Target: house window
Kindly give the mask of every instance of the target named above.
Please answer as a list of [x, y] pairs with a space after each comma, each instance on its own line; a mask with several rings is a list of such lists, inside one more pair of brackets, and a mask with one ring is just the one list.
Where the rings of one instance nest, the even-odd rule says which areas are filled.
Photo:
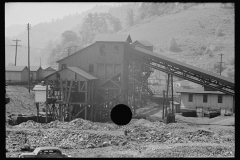
[[222, 95], [218, 95], [218, 103], [222, 103]]
[[206, 103], [207, 103], [207, 97], [208, 99], [207, 95], [203, 95], [203, 102]]
[[189, 94], [189, 102], [193, 102], [193, 94]]
[[92, 73], [94, 72], [94, 66], [95, 65], [91, 64], [89, 66], [89, 72]]
[[62, 64], [62, 69], [66, 68], [66, 64]]

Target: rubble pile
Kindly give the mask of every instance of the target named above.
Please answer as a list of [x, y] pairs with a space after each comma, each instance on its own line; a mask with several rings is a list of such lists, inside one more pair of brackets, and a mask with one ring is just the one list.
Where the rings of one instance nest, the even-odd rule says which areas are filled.
[[[112, 124], [104, 124], [96, 123], [81, 119], [76, 119], [70, 122], [63, 122], [55, 121], [45, 124], [37, 123], [33, 121], [27, 121], [11, 128], [14, 129], [6, 131], [6, 149], [13, 152], [20, 151], [24, 145], [29, 145], [32, 150], [37, 147], [50, 146], [56, 146], [65, 149], [73, 149], [96, 148], [111, 146], [123, 146], [122, 149], [137, 148], [138, 145], [149, 143], [158, 143], [170, 145], [177, 143], [191, 144], [194, 143], [206, 143], [229, 144], [233, 147], [235, 140], [235, 133], [232, 131], [221, 131], [215, 132], [202, 128], [192, 131], [187, 130], [188, 124], [182, 123], [177, 123], [165, 124], [161, 122], [152, 122], [142, 119], [132, 122], [125, 126], [119, 126]], [[114, 131], [112, 130], [122, 132], [122, 134], [110, 134], [109, 131]], [[18, 131], [13, 128], [33, 128], [26, 130]], [[173, 156], [179, 156], [176, 151]], [[179, 128], [182, 132], [177, 132]], [[227, 155], [229, 153], [223, 153]]]
[[53, 121], [49, 123], [38, 123], [31, 120], [22, 123], [18, 125], [15, 126], [17, 127], [24, 128], [28, 128], [39, 129], [37, 128], [45, 129], [56, 128], [63, 129], [67, 129], [84, 130], [101, 130], [99, 131], [108, 130], [112, 130], [116, 129], [110, 126], [101, 126], [93, 122], [86, 120], [84, 120], [79, 118], [77, 119], [72, 120], [74, 121], [66, 122], [61, 122], [57, 120]]

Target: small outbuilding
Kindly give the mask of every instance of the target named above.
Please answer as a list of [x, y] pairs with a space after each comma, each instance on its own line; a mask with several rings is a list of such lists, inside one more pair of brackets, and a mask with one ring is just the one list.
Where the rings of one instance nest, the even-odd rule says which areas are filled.
[[5, 80], [8, 82], [27, 82], [28, 80], [28, 67], [26, 66], [6, 66], [5, 69], [5, 77], [6, 75]]
[[49, 75], [52, 74], [58, 70], [55, 70], [55, 69], [51, 67], [47, 67], [47, 68], [42, 70], [41, 75], [42, 79], [43, 79]]
[[33, 81], [41, 80], [42, 78], [41, 74], [42, 72], [42, 68], [39, 66], [30, 66], [30, 79]]

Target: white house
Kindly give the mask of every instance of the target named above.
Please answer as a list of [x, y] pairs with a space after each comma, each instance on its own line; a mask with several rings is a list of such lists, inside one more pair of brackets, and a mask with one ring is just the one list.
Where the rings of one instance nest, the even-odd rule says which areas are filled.
[[199, 88], [195, 89], [191, 89], [179, 91], [177, 91], [177, 93], [181, 93], [181, 109], [196, 109], [196, 107], [199, 107], [204, 109], [202, 110], [207, 110], [208, 108], [213, 109], [223, 109], [232, 110], [234, 113], [235, 107], [235, 100], [234, 96], [230, 95], [217, 91], [207, 91], [203, 89], [205, 88]]

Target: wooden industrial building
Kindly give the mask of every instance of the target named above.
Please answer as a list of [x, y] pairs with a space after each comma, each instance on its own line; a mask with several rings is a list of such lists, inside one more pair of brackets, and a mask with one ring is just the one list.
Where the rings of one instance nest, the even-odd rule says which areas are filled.
[[202, 108], [203, 110], [214, 109], [223, 109], [232, 110], [234, 113], [235, 107], [235, 101], [234, 96], [223, 93], [218, 91], [208, 90], [199, 87], [199, 88], [194, 89], [190, 89], [186, 90], [178, 91], [178, 93], [181, 93], [181, 109], [191, 109]]
[[133, 45], [138, 47], [143, 48], [152, 52], [153, 52], [153, 47], [154, 45], [148, 41], [144, 40], [135, 40], [137, 41], [133, 42]]
[[[154, 94], [148, 84], [148, 79], [155, 69], [166, 72], [168, 76], [166, 98], [170, 95], [174, 95], [172, 90], [171, 94], [169, 88], [171, 82], [173, 87], [173, 75], [183, 78], [191, 79], [192, 77], [186, 77], [186, 73], [191, 72], [191, 76], [195, 76], [193, 80], [194, 82], [197, 77], [202, 80], [202, 76], [207, 76], [222, 82], [217, 85], [227, 84], [230, 90], [224, 92], [231, 92], [234, 84], [229, 80], [197, 68], [155, 53], [150, 50], [133, 44], [130, 35], [120, 34], [99, 34], [94, 38], [94, 43], [58, 61], [58, 71], [47, 76], [45, 78], [46, 85], [51, 87], [50, 91], [47, 87], [47, 106], [46, 110], [52, 113], [54, 119], [65, 120], [71, 120], [77, 117], [79, 117], [94, 121], [109, 121], [111, 109], [117, 104], [121, 103], [126, 104], [131, 108], [133, 114], [136, 113], [135, 107], [142, 104]], [[206, 83], [203, 81], [198, 81], [198, 83]], [[208, 82], [207, 86], [212, 82]]]
[[[124, 57], [123, 55], [126, 54], [126, 50], [125, 45], [128, 44], [130, 45], [132, 42], [130, 35], [125, 35], [103, 34], [99, 34], [94, 38], [94, 43], [73, 54], [70, 55], [58, 61], [59, 66], [58, 71], [46, 77], [45, 77], [47, 85], [51, 85], [56, 86], [57, 83], [60, 84], [57, 90], [63, 92], [70, 96], [71, 92], [82, 92], [81, 87], [83, 82], [86, 84], [87, 90], [85, 90], [86, 96], [85, 95], [86, 101], [82, 102], [78, 101], [73, 103], [72, 101], [73, 99], [68, 98], [64, 100], [62, 96], [60, 105], [65, 106], [62, 108], [68, 108], [69, 105], [76, 108], [87, 111], [86, 107], [90, 106], [94, 107], [94, 115], [92, 115], [91, 111], [86, 113], [87, 114], [86, 118], [90, 117], [91, 121], [95, 117], [100, 117], [100, 119], [104, 119], [104, 117], [109, 117], [111, 107], [115, 106], [119, 102], [111, 100], [116, 99], [121, 94], [120, 89], [122, 87], [121, 80], [122, 76], [121, 75], [125, 66], [123, 65]], [[137, 88], [143, 93], [139, 96], [143, 99], [144, 95], [144, 92], [150, 92], [146, 85], [139, 87], [145, 83], [140, 82], [136, 82], [135, 88]], [[151, 70], [149, 68], [145, 67], [146, 74], [143, 80], [147, 83], [147, 79], [150, 74]], [[90, 88], [94, 86], [95, 93], [93, 96]], [[72, 112], [71, 116], [65, 117], [65, 119], [71, 120], [73, 112]], [[72, 87], [78, 85], [78, 88]], [[93, 78], [88, 79], [90, 76]], [[89, 75], [86, 77], [83, 75]], [[141, 73], [139, 69], [139, 74]], [[87, 97], [92, 96], [94, 97]]]
[[27, 82], [28, 80], [28, 67], [26, 66], [6, 66], [5, 69], [5, 80], [8, 82]]

